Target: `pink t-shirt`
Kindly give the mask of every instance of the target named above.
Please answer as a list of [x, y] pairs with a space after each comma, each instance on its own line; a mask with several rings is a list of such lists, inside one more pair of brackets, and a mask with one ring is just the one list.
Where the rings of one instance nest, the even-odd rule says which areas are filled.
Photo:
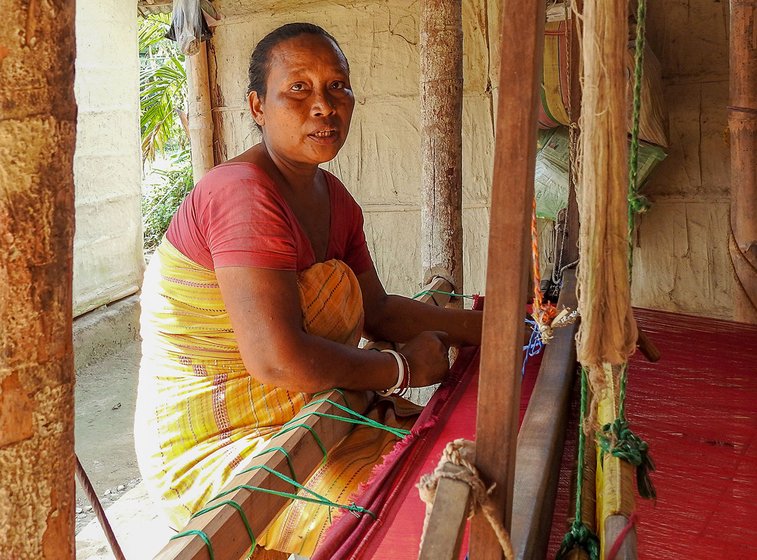
[[[310, 242], [296, 217], [278, 190], [273, 180], [256, 164], [236, 162], [221, 165], [211, 170], [194, 188], [180, 206], [170, 224], [166, 234], [168, 241], [189, 259], [211, 270], [219, 267], [244, 266], [284, 270], [302, 271], [315, 264], [315, 256]], [[341, 182], [330, 173], [324, 171], [329, 191], [331, 220], [326, 260], [337, 259], [344, 261], [357, 275], [370, 269], [372, 263], [363, 232], [363, 216], [360, 208]]]

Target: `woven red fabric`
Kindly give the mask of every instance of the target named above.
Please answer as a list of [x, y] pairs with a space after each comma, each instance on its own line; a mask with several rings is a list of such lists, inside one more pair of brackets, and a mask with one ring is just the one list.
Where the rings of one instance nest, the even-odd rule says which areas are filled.
[[[630, 362], [626, 412], [632, 430], [649, 443], [651, 455], [658, 469], [651, 475], [658, 494], [657, 503], [637, 498], [636, 506], [639, 518], [636, 525], [639, 559], [688, 560], [702, 558], [713, 560], [751, 560], [757, 557], [757, 341], [757, 326], [648, 310], [635, 310], [638, 323], [660, 349], [662, 357], [658, 363], [649, 363], [638, 352]], [[553, 557], [565, 532], [570, 482], [574, 451], [565, 450], [561, 486], [553, 527], [549, 557]]]

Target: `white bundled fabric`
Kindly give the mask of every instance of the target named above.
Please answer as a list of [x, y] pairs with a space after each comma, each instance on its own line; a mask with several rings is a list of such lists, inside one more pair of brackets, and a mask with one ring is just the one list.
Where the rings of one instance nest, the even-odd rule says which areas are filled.
[[203, 37], [203, 18], [199, 0], [174, 0], [172, 22], [174, 33], [179, 49], [185, 54], [191, 56], [198, 53]]

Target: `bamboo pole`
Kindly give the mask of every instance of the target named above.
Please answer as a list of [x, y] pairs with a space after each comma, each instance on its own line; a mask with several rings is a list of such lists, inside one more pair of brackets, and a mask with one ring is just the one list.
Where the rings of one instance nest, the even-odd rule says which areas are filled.
[[757, 0], [730, 0], [730, 96], [729, 117], [731, 168], [731, 200], [729, 249], [736, 279], [734, 291], [734, 320], [757, 324], [757, 202], [757, 102]]
[[[422, 199], [421, 216], [423, 284], [428, 283], [437, 275], [448, 279], [459, 294], [463, 291], [462, 194], [462, 104], [463, 90], [462, 49], [463, 41], [461, 0], [424, 0], [421, 14], [420, 81], [422, 144]], [[458, 299], [456, 303], [461, 305], [462, 300]]]
[[77, 116], [74, 89], [75, 29], [75, 2], [57, 2], [53, 5], [23, 0], [0, 0], [0, 11], [4, 19], [0, 39], [0, 466], [0, 559], [43, 558], [71, 559], [75, 557], [74, 522], [75, 492], [74, 481], [74, 373], [72, 335], [72, 266], [74, 223], [74, 184], [73, 169]]
[[196, 184], [215, 164], [213, 150], [213, 125], [210, 96], [208, 71], [207, 42], [202, 42], [199, 51], [196, 55], [187, 58], [188, 102], [189, 124], [188, 122], [192, 159], [193, 179]]
[[[497, 483], [491, 495], [499, 516], [508, 531], [511, 523], [520, 390], [520, 373], [524, 324], [523, 320], [529, 255], [528, 240], [533, 192], [536, 143], [537, 106], [541, 73], [545, 3], [541, 0], [529, 0], [520, 3], [506, 2], [502, 9], [500, 86], [498, 97], [486, 288], [487, 300], [484, 312], [477, 420], [477, 442], [476, 465], [487, 483]], [[483, 516], [475, 516], [472, 521], [470, 557], [479, 560], [500, 559], [503, 555], [495, 535]]]

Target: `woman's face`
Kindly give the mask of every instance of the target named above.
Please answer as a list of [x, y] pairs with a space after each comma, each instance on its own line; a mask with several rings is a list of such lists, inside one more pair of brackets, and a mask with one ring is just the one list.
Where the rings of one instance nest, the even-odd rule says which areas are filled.
[[254, 119], [262, 128], [264, 140], [269, 153], [294, 164], [318, 165], [334, 158], [344, 144], [348, 133], [354, 105], [354, 97], [350, 86], [347, 62], [334, 44], [326, 38], [310, 34], [304, 34], [278, 44], [271, 51], [266, 95], [262, 99], [253, 91], [249, 99]]

